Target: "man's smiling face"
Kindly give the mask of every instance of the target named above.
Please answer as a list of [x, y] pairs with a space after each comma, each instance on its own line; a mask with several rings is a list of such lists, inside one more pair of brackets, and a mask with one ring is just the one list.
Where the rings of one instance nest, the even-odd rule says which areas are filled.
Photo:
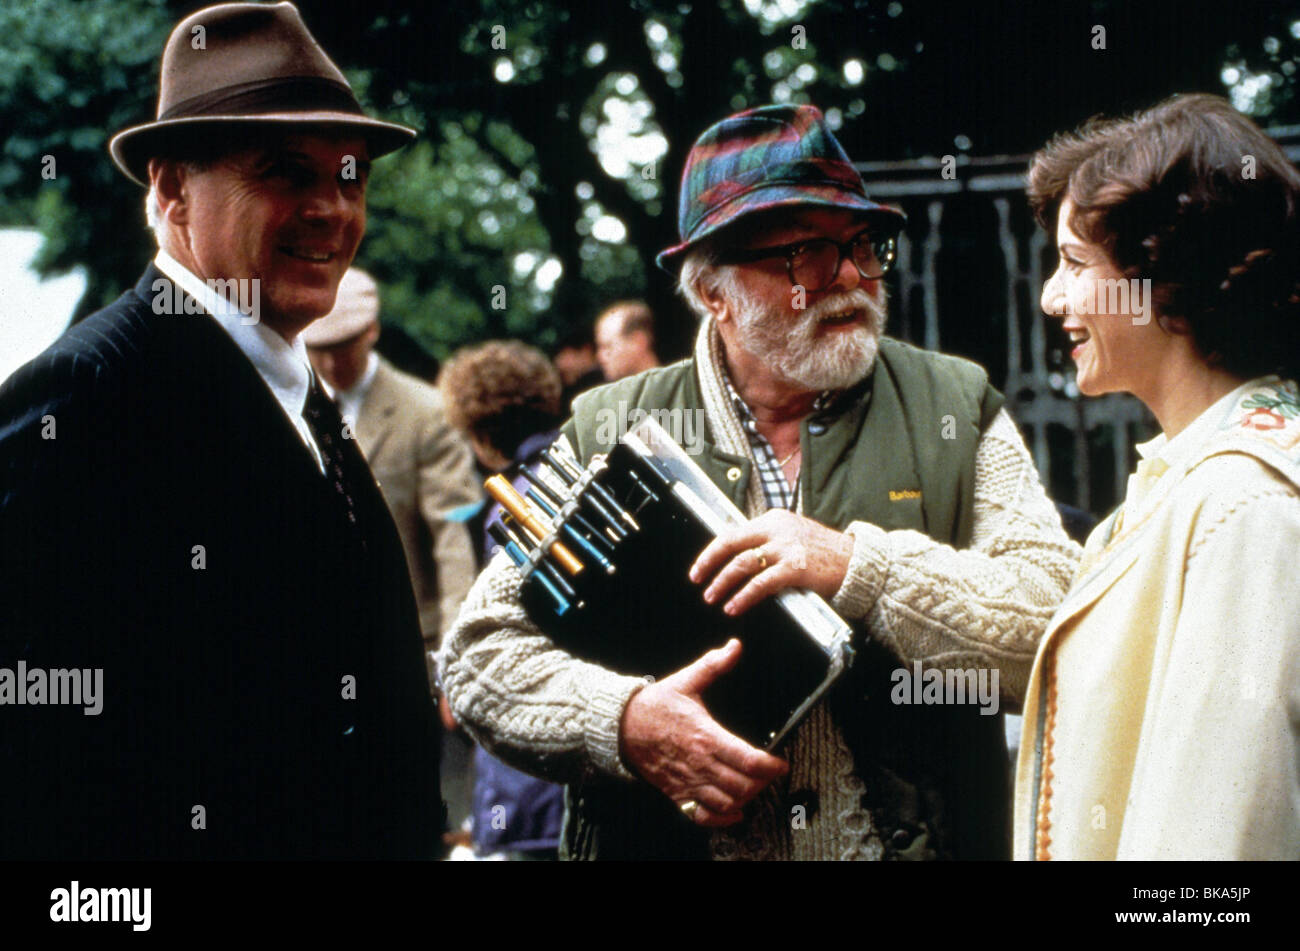
[[365, 230], [365, 194], [370, 163], [364, 139], [310, 135], [287, 135], [266, 144], [227, 155], [204, 170], [185, 173], [181, 190], [185, 253], [181, 260], [203, 279], [254, 279], [260, 281], [261, 320], [288, 338], [332, 308], [340, 280], [352, 262]]

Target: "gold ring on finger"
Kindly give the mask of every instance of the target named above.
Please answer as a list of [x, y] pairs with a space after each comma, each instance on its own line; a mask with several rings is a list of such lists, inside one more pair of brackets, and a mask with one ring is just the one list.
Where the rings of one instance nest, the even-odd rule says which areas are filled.
[[699, 808], [699, 803], [692, 799], [683, 802], [679, 804], [679, 808], [688, 820], [694, 821], [695, 815]]
[[765, 555], [761, 551], [757, 553], [760, 570], [766, 570], [768, 563]]

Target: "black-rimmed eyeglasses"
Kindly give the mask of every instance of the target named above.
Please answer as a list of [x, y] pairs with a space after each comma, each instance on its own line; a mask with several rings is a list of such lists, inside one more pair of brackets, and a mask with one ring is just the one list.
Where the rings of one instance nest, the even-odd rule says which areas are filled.
[[821, 292], [834, 284], [845, 257], [851, 260], [864, 280], [879, 280], [893, 268], [897, 254], [896, 233], [881, 233], [879, 229], [867, 228], [845, 242], [838, 243], [828, 238], [815, 238], [783, 245], [750, 249], [733, 249], [722, 252], [718, 260], [724, 264], [746, 263], [773, 258], [785, 257], [791, 286], [801, 286], [808, 292]]

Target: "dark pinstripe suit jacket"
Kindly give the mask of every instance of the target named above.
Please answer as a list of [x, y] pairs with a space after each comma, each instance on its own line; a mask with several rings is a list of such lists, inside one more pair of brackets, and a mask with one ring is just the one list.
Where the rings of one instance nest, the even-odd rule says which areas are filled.
[[255, 368], [209, 315], [160, 316], [150, 306], [161, 273], [151, 266], [134, 290], [73, 328], [0, 387], [0, 669], [103, 669], [102, 714], [87, 717], [80, 706], [0, 704], [0, 857], [426, 857], [434, 855], [441, 826], [436, 745], [415, 605], [397, 533], [361, 454], [347, 442], [347, 466], [367, 543], [365, 554], [345, 527], [343, 509]]

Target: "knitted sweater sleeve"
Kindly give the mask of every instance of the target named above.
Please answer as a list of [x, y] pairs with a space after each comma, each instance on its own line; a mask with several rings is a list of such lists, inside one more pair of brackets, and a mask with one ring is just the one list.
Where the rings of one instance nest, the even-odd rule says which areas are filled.
[[976, 450], [973, 533], [970, 548], [960, 551], [913, 530], [887, 531], [865, 522], [853, 522], [845, 530], [854, 537], [854, 549], [844, 582], [831, 604], [847, 620], [865, 623], [867, 630], [908, 666], [915, 660], [934, 668], [997, 668], [1003, 699], [1014, 704], [1022, 700], [1037, 645], [1055, 609], [1070, 586], [1081, 550], [1066, 534], [1015, 425], [1004, 409], [1000, 411], [983, 434]]
[[558, 782], [572, 782], [593, 770], [630, 780], [634, 778], [619, 756], [619, 728], [624, 707], [645, 680], [621, 675], [578, 659], [558, 648], [527, 616], [520, 602], [521, 574], [504, 553], [498, 552], [476, 581], [436, 656], [442, 687], [459, 722], [489, 752], [515, 767]]

